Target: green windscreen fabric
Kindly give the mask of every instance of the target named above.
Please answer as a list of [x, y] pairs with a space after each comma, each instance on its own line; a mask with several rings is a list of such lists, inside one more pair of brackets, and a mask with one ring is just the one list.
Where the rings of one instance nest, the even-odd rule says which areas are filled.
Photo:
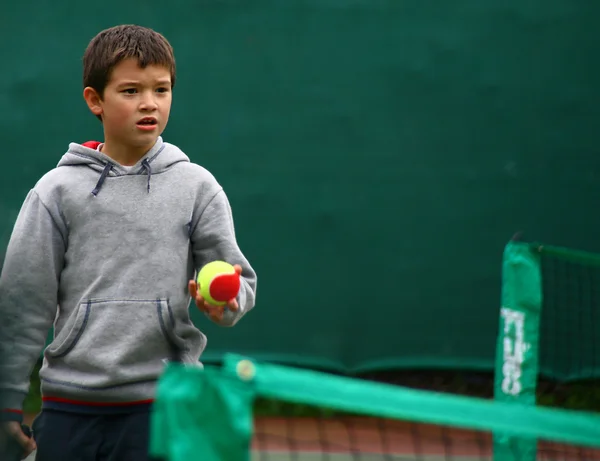
[[167, 36], [175, 48], [178, 72], [171, 118], [163, 137], [215, 174], [230, 197], [240, 246], [258, 271], [258, 306], [232, 330], [212, 325], [192, 307], [192, 320], [208, 335], [205, 363], [214, 363], [230, 350], [262, 359], [348, 371], [362, 371], [395, 367], [494, 368], [503, 246], [520, 229], [540, 239], [599, 252], [600, 215], [595, 214], [600, 158], [597, 154], [600, 66], [597, 30], [600, 2], [564, 0], [529, 0], [432, 2], [420, 0], [183, 0], [165, 7], [110, 0], [99, 3], [66, 1], [36, 4], [13, 2], [1, 12], [0, 38], [10, 46], [0, 47], [0, 61], [6, 63], [0, 95], [3, 160], [0, 177], [0, 258], [24, 197], [39, 178], [58, 163], [69, 142], [102, 138], [101, 125], [89, 112], [82, 98], [81, 58], [88, 41], [101, 29], [123, 22], [152, 26]]
[[[163, 461], [246, 461], [251, 459], [271, 461], [312, 460], [417, 460], [426, 461], [453, 459], [509, 461], [526, 461], [529, 457], [491, 453], [491, 438], [494, 433], [538, 439], [540, 444], [533, 450], [541, 459], [582, 461], [600, 459], [600, 415], [564, 411], [409, 389], [270, 364], [232, 355], [226, 357], [223, 369], [208, 367], [203, 370], [170, 363], [159, 384], [153, 413], [150, 449], [152, 455]], [[260, 398], [312, 407], [311, 416], [266, 418], [257, 414], [256, 403]]]

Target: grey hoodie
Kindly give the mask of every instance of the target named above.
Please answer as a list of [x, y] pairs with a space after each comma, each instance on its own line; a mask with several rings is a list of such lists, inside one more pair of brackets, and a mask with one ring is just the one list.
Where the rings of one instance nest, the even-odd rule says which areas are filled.
[[184, 362], [197, 363], [206, 345], [206, 337], [190, 322], [188, 284], [200, 267], [215, 259], [241, 265], [243, 270], [238, 312], [226, 311], [222, 326], [233, 326], [255, 303], [256, 275], [236, 242], [230, 205], [222, 188], [207, 170], [191, 162], [181, 150], [159, 138], [154, 146], [135, 166], [127, 167], [118, 164], [97, 150], [72, 142], [56, 168], [44, 175], [26, 197], [9, 243], [0, 279], [0, 306], [4, 325], [0, 348], [4, 359], [2, 366], [3, 408], [20, 410], [29, 386], [29, 374], [45, 344], [48, 332], [54, 321], [54, 339], [45, 351], [40, 377], [44, 399], [63, 401], [113, 403], [136, 402], [152, 400], [156, 381], [175, 346], [183, 352]]

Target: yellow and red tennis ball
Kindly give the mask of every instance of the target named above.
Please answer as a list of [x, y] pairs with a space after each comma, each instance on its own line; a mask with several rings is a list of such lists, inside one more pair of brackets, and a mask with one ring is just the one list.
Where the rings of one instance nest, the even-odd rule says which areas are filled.
[[197, 279], [200, 289], [200, 293], [206, 302], [210, 304], [220, 306], [225, 304], [236, 297], [240, 288], [240, 277], [231, 264], [223, 261], [214, 261], [203, 266], [198, 275]]

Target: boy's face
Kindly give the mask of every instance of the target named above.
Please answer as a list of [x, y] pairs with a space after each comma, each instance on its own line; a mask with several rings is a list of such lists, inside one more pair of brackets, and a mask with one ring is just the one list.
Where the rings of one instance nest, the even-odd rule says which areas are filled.
[[164, 130], [168, 121], [172, 99], [170, 71], [163, 66], [150, 65], [142, 70], [135, 59], [127, 59], [119, 63], [113, 70], [102, 98], [98, 100], [96, 108], [91, 107], [93, 112], [97, 115], [101, 114], [106, 141], [135, 151], [139, 150], [144, 152], [150, 149]]

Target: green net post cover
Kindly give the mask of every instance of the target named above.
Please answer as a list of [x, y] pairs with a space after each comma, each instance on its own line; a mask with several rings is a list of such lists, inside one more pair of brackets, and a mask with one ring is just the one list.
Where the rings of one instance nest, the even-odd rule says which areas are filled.
[[254, 398], [252, 387], [238, 377], [223, 373], [214, 368], [196, 369], [174, 363], [167, 366], [158, 386], [151, 424], [150, 455], [156, 459], [167, 461], [212, 461], [233, 460], [240, 461], [249, 460], [253, 426], [252, 407]]
[[[538, 252], [529, 244], [520, 242], [509, 242], [505, 248], [503, 257], [501, 305], [497, 351], [494, 394], [496, 400], [526, 405], [535, 405], [539, 357], [540, 320], [542, 305], [542, 281], [540, 259]], [[503, 434], [494, 434], [494, 456], [496, 461], [536, 461], [537, 440], [531, 439], [508, 437]]]

